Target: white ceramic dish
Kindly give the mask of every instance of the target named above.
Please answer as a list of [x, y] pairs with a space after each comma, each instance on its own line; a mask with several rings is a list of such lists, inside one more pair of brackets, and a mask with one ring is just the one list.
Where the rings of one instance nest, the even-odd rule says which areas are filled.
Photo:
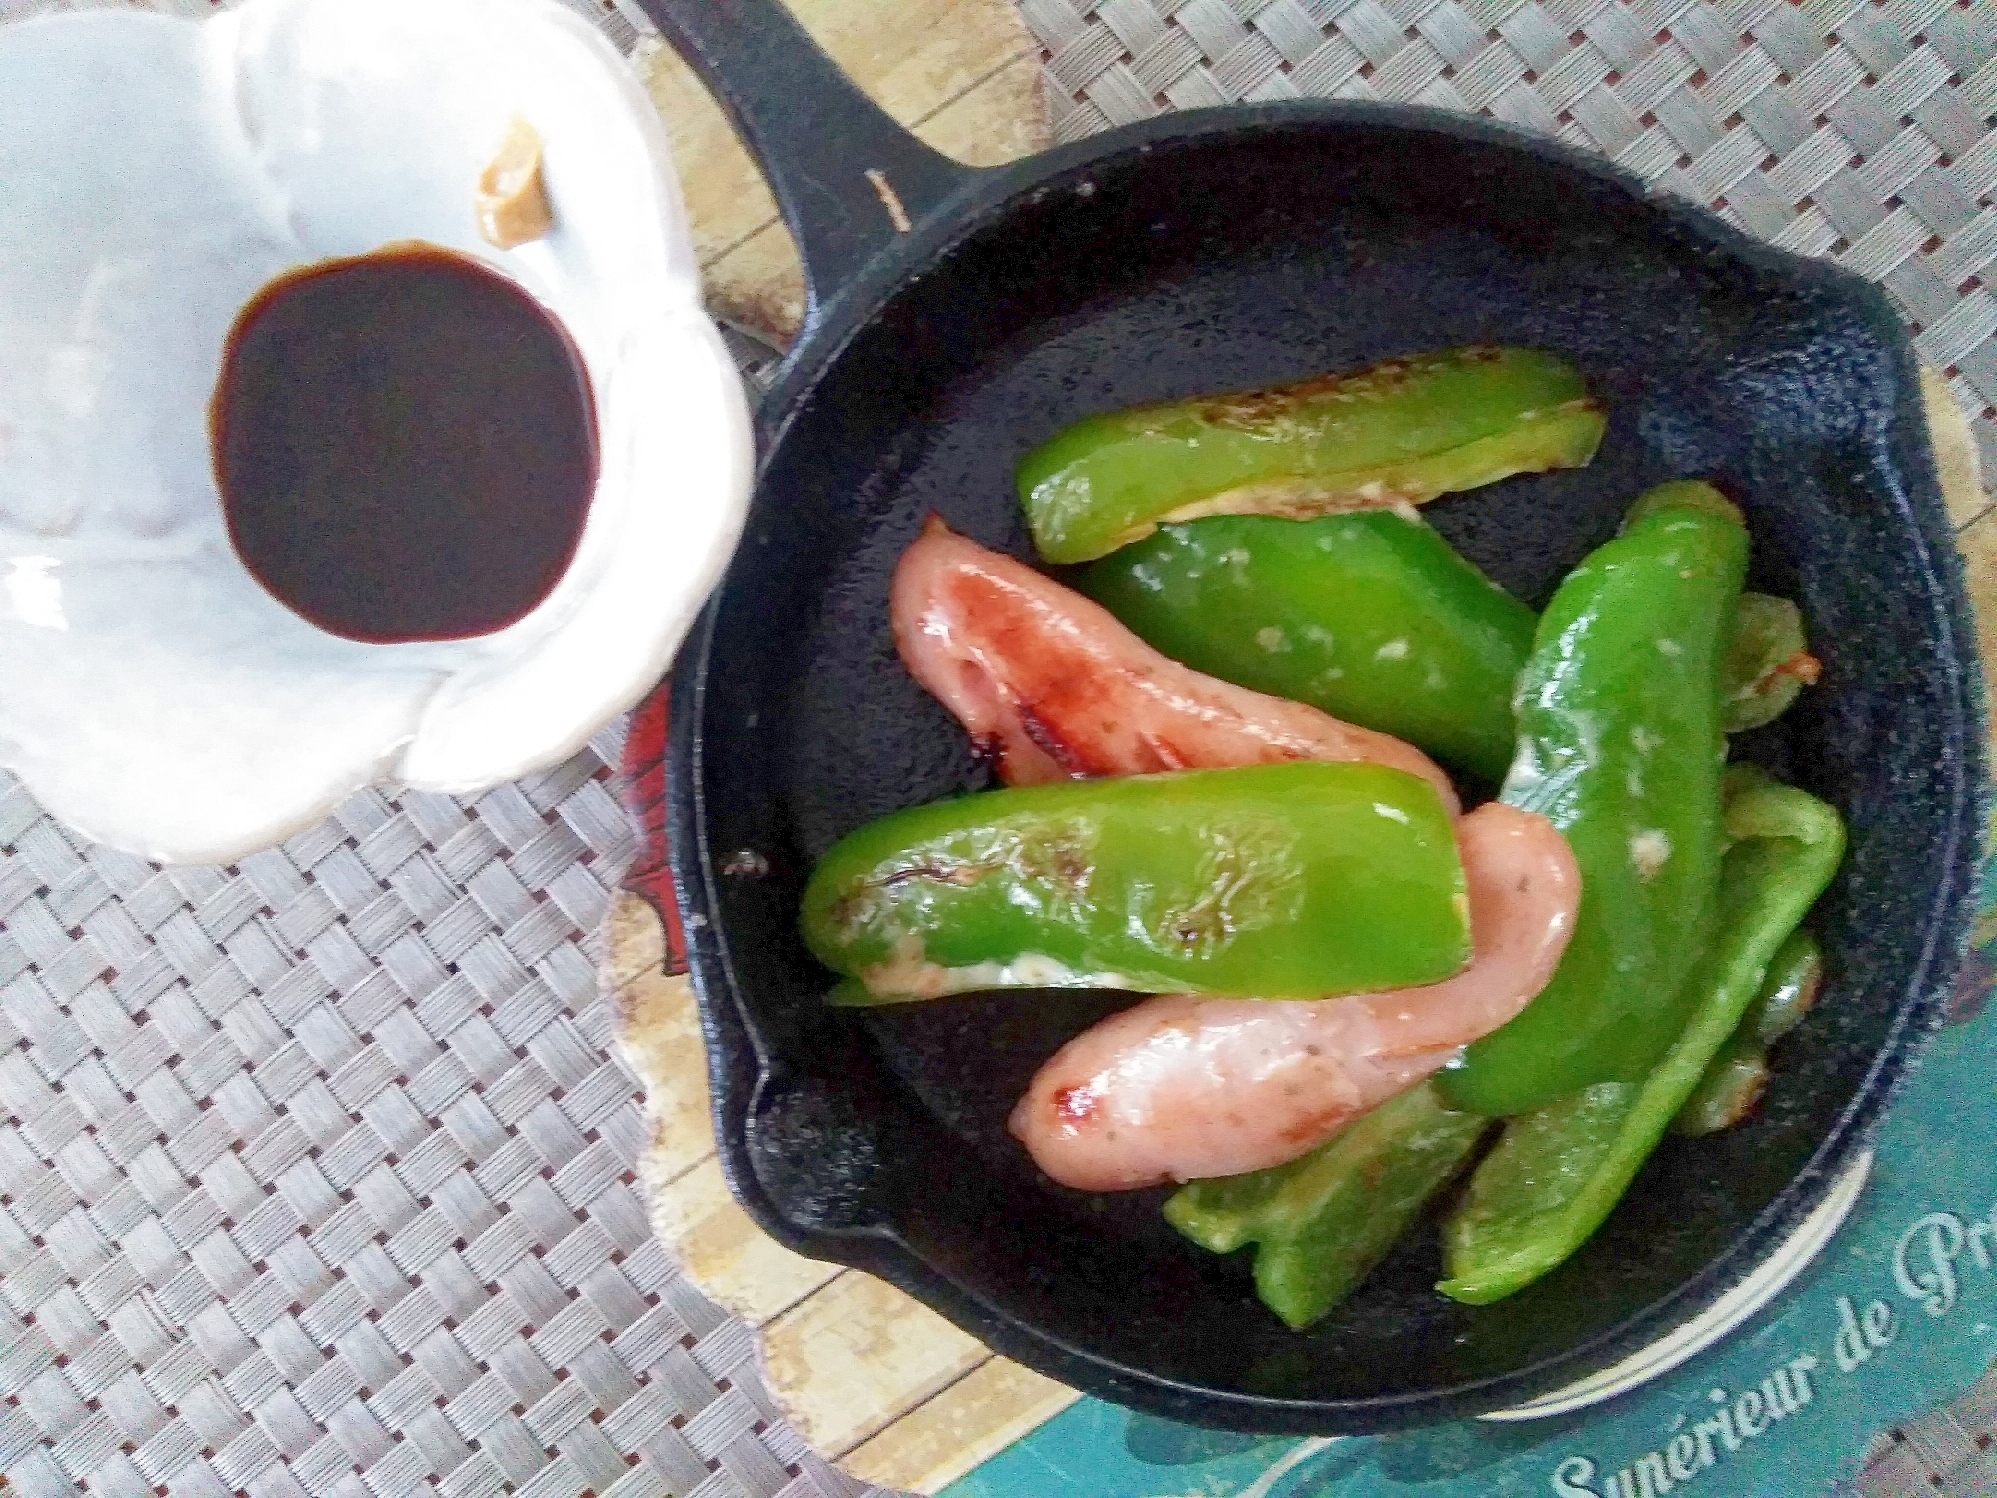
[[[253, 0], [200, 23], [135, 12], [77, 12], [0, 27], [0, 700], [0, 763], [17, 771], [49, 810], [91, 837], [164, 861], [224, 862], [311, 824], [356, 787], [380, 780], [463, 794], [562, 760], [657, 681], [740, 535], [753, 450], [740, 380], [700, 302], [696, 265], [659, 118], [622, 61], [585, 20], [550, 0]], [[584, 355], [598, 404], [602, 473], [576, 560], [546, 601], [509, 629], [469, 641], [389, 645], [353, 643], [316, 630], [261, 590], [230, 548], [210, 467], [205, 411], [232, 319], [259, 287], [285, 269], [413, 238], [467, 252], [512, 276], [560, 316]], [[516, 114], [539, 131], [556, 226], [547, 237], [501, 253], [477, 237], [475, 178]]]

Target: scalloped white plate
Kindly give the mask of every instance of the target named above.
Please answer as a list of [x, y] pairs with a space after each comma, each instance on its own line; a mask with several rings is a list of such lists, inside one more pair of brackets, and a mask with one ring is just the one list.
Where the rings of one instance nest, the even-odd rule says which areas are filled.
[[[752, 443], [741, 381], [700, 301], [697, 267], [660, 120], [623, 61], [587, 21], [551, 0], [253, 0], [200, 23], [135, 12], [67, 13], [0, 28], [0, 629], [0, 763], [17, 771], [49, 810], [91, 837], [164, 861], [225, 862], [313, 823], [353, 789], [378, 780], [464, 794], [562, 760], [658, 680], [738, 538], [751, 481]], [[561, 318], [584, 355], [597, 401], [603, 469], [576, 560], [547, 600], [511, 628], [473, 640], [380, 646], [337, 639], [307, 624], [260, 589], [230, 548], [210, 467], [205, 414], [232, 319], [259, 287], [285, 269], [414, 237], [465, 252], [513, 277]], [[556, 226], [546, 238], [501, 253], [476, 235], [474, 180], [515, 114], [540, 132]]]

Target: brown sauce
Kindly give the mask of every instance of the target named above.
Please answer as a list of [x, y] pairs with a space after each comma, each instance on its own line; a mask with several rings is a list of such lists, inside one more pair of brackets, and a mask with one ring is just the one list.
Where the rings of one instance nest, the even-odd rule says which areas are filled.
[[497, 631], [525, 616], [552, 591], [576, 553], [599, 469], [593, 394], [580, 353], [561, 324], [521, 287], [467, 257], [430, 245], [406, 244], [358, 257], [322, 262], [271, 281], [237, 315], [209, 412], [212, 457], [232, 544], [251, 574], [278, 600], [321, 629], [346, 638], [374, 642], [459, 639]]

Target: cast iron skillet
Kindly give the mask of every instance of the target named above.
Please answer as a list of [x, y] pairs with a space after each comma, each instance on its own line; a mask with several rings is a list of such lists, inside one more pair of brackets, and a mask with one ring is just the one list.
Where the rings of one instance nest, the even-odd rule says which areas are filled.
[[[1685, 1321], [1764, 1260], [1861, 1146], [1910, 1053], [1939, 1017], [1965, 932], [1983, 763], [1972, 633], [1924, 430], [1914, 364], [1896, 317], [1877, 290], [1833, 269], [1752, 245], [1705, 213], [1656, 197], [1602, 162], [1489, 123], [1405, 107], [1317, 101], [1184, 113], [1127, 127], [999, 170], [967, 171], [921, 147], [864, 99], [771, 0], [643, 0], [729, 109], [770, 177], [810, 279], [807, 329], [762, 409], [760, 484], [735, 564], [676, 670], [669, 794], [674, 857], [709, 1047], [720, 1153], [732, 1190], [761, 1225], [791, 1248], [881, 1274], [1011, 1357], [1084, 1390], [1170, 1417], [1251, 1431], [1372, 1432], [1504, 1407], [1576, 1379]], [[1755, 536], [1756, 582], [1803, 604], [1826, 681], [1747, 751], [1842, 808], [1852, 828], [1851, 854], [1816, 917], [1833, 972], [1826, 1001], [1785, 1049], [1765, 1108], [1745, 1128], [1660, 1150], [1609, 1225], [1564, 1269], [1509, 1301], [1474, 1310], [1437, 1297], [1434, 1234], [1417, 1231], [1350, 1304], [1300, 1336], [1255, 1304], [1245, 1265], [1184, 1246], [1158, 1219], [1159, 1192], [1086, 1197], [1045, 1184], [1003, 1132], [1004, 1115], [1044, 1056], [1119, 1000], [1098, 994], [967, 996], [860, 1017], [822, 1009], [828, 981], [794, 935], [799, 890], [815, 856], [873, 815], [984, 783], [964, 736], [897, 664], [885, 613], [889, 569], [930, 509], [979, 540], [1030, 556], [1010, 480], [1017, 456], [1075, 416], [1135, 402], [1284, 381], [1389, 354], [1476, 341], [1547, 346], [1575, 359], [1613, 415], [1594, 466], [1442, 500], [1425, 513], [1450, 540], [1535, 606], [1649, 483], [1707, 474], [1743, 502]]]

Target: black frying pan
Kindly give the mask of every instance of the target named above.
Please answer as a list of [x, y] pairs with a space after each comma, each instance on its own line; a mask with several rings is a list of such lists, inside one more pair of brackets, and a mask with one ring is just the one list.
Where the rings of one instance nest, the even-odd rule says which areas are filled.
[[[1837, 270], [1766, 249], [1594, 159], [1486, 122], [1405, 107], [1315, 101], [1184, 113], [1118, 130], [999, 170], [968, 171], [919, 146], [855, 91], [772, 0], [642, 0], [727, 106], [766, 170], [807, 267], [807, 326], [762, 409], [759, 486], [740, 553], [676, 672], [668, 795], [677, 874], [709, 1047], [721, 1157], [734, 1193], [762, 1226], [793, 1249], [881, 1274], [1011, 1357], [1087, 1391], [1171, 1417], [1246, 1430], [1334, 1433], [1381, 1430], [1511, 1405], [1597, 1369], [1687, 1320], [1763, 1261], [1863, 1144], [1911, 1050], [1938, 1019], [1966, 929], [1983, 765], [1972, 635], [1924, 429], [1911, 351], [1883, 295]], [[900, 669], [887, 629], [887, 575], [928, 510], [983, 541], [1030, 556], [1010, 481], [1017, 456], [1077, 415], [1136, 402], [1284, 381], [1396, 353], [1475, 341], [1546, 346], [1576, 359], [1613, 416], [1594, 466], [1439, 501], [1425, 513], [1465, 553], [1536, 605], [1644, 487], [1671, 475], [1709, 475], [1744, 503], [1756, 541], [1756, 583], [1803, 603], [1826, 681], [1747, 751], [1844, 809], [1851, 855], [1816, 917], [1833, 973], [1824, 1004], [1785, 1049], [1765, 1108], [1742, 1129], [1661, 1149], [1607, 1227], [1565, 1268], [1513, 1299], [1475, 1310], [1437, 1297], [1434, 1235], [1416, 1232], [1351, 1302], [1304, 1336], [1288, 1332], [1255, 1303], [1245, 1265], [1187, 1247], [1158, 1219], [1159, 1193], [1085, 1197], [1047, 1185], [1003, 1132], [1003, 1117], [1042, 1058], [1118, 1001], [1097, 992], [966, 996], [858, 1017], [818, 1003], [829, 984], [793, 931], [799, 890], [815, 856], [866, 818], [983, 783], [966, 738]]]

